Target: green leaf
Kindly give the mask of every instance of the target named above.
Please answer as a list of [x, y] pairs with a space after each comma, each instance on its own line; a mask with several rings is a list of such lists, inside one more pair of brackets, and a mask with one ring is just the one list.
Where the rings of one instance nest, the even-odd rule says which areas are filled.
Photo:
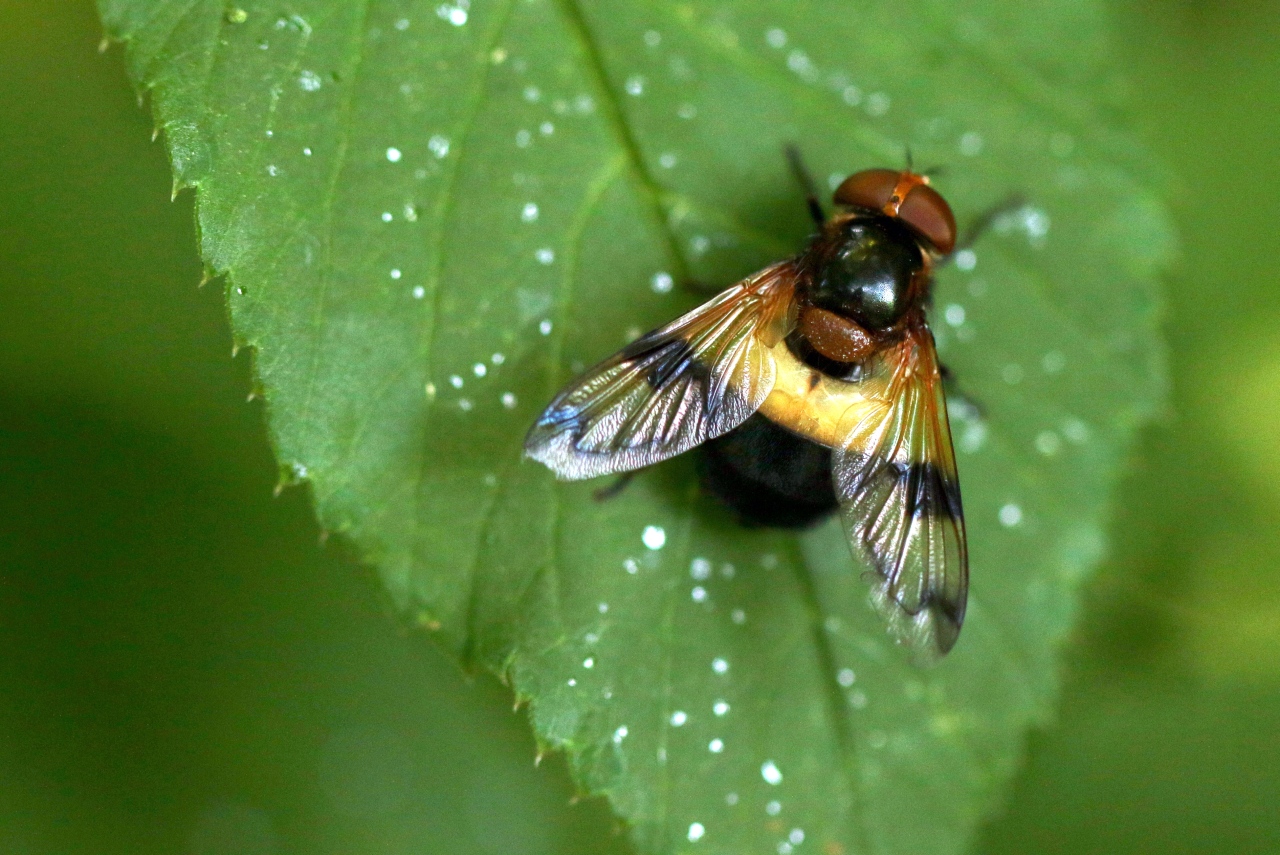
[[[128, 41], [132, 74], [151, 94], [180, 186], [197, 187], [202, 250], [208, 267], [227, 276], [235, 335], [254, 349], [274, 442], [290, 477], [310, 481], [322, 525], [349, 538], [381, 574], [395, 599], [462, 659], [495, 669], [528, 701], [539, 741], [565, 751], [584, 791], [607, 794], [642, 852], [958, 852], [1017, 763], [1024, 730], [1046, 718], [1055, 691], [1057, 650], [1071, 627], [1080, 584], [1103, 551], [1107, 500], [1136, 429], [1157, 409], [1164, 389], [1154, 281], [1173, 244], [1143, 151], [1113, 127], [1115, 80], [1101, 6], [1073, 1], [892, 4], [562, 0], [210, 2], [206, 0], [99, 0], [110, 35]], [[593, 484], [561, 485], [521, 455], [521, 437], [543, 404], [571, 374], [698, 302], [683, 282], [723, 285], [801, 247], [809, 224], [781, 150], [795, 140], [822, 181], [904, 159], [946, 166], [936, 182], [964, 223], [1015, 191], [1030, 201], [939, 277], [935, 323], [943, 355], [986, 416], [954, 421], [972, 542], [972, 600], [959, 648], [936, 668], [920, 669], [888, 642], [835, 523], [805, 534], [741, 529], [699, 492], [687, 459], [654, 468], [613, 502], [592, 502]]]

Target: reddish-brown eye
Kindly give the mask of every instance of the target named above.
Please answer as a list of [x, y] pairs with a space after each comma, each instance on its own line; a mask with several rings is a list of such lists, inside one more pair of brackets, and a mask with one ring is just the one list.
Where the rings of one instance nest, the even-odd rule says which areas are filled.
[[956, 239], [956, 223], [949, 205], [936, 190], [924, 184], [918, 184], [908, 192], [898, 208], [897, 216], [926, 238], [941, 255], [949, 254], [954, 248]]
[[834, 200], [837, 204], [882, 210], [889, 202], [902, 174], [900, 171], [880, 168], [861, 171], [850, 176], [843, 181], [834, 194]]
[[927, 184], [925, 177], [911, 172], [886, 169], [872, 169], [856, 173], [845, 180], [835, 192], [834, 199], [837, 204], [868, 208], [899, 218], [930, 243], [939, 254], [947, 255], [955, 248], [956, 228], [954, 216], [947, 202]]

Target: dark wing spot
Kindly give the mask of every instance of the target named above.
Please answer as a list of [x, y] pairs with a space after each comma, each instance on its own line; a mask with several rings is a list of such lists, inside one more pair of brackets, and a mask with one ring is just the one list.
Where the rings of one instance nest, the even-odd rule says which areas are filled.
[[908, 511], [912, 516], [921, 515], [942, 515], [958, 522], [963, 520], [963, 514], [959, 486], [955, 479], [947, 476], [939, 467], [929, 462], [909, 464], [905, 474]]
[[820, 384], [821, 376], [816, 372], [811, 372], [808, 381], [810, 390], [814, 389]]
[[678, 377], [686, 373], [703, 386], [710, 380], [710, 368], [699, 359], [695, 350], [683, 338], [659, 336], [651, 334], [634, 342], [621, 352], [621, 356], [627, 361], [634, 363], [644, 363], [645, 379], [653, 390], [661, 389]]

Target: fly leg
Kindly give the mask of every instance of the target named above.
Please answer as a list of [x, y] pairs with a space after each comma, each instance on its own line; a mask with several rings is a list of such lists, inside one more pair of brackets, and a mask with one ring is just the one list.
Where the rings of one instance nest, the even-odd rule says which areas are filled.
[[793, 175], [804, 190], [806, 195], [806, 204], [811, 217], [820, 229], [825, 223], [826, 217], [818, 197], [815, 184], [803, 161], [798, 147], [793, 144], [787, 144], [785, 148], [785, 154]]
[[603, 502], [615, 498], [623, 492], [636, 475], [638, 470], [634, 470], [619, 474], [612, 483], [595, 490], [592, 495], [594, 500], [598, 502]]
[[1027, 203], [1026, 197], [1020, 194], [1012, 194], [983, 212], [972, 222], [957, 242], [952, 252], [938, 262], [939, 266], [951, 263], [961, 251], [970, 249], [982, 235], [986, 233], [1000, 217], [1024, 207]]
[[986, 408], [975, 398], [968, 394], [959, 387], [954, 372], [945, 364], [939, 363], [938, 368], [948, 400], [948, 404], [955, 410], [957, 415], [982, 421], [986, 420]]

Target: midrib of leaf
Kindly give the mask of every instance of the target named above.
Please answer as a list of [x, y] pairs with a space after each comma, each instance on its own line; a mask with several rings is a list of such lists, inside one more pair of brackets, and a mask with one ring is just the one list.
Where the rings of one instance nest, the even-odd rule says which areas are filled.
[[590, 74], [602, 105], [605, 120], [625, 153], [640, 192], [650, 213], [666, 240], [678, 281], [688, 281], [688, 265], [675, 236], [668, 227], [667, 212], [661, 203], [660, 188], [648, 171], [642, 152], [609, 79], [599, 48], [577, 0], [559, 0], [559, 4], [573, 34], [587, 57]]
[[871, 851], [870, 836], [863, 823], [857, 820], [866, 813], [862, 808], [866, 797], [862, 789], [862, 783], [852, 773], [856, 753], [849, 739], [855, 727], [849, 716], [849, 707], [836, 679], [839, 661], [825, 627], [824, 612], [809, 569], [795, 540], [791, 539], [787, 545], [810, 625], [809, 629], [816, 656], [819, 661], [824, 700], [840, 755], [837, 765], [845, 786], [857, 801], [859, 809], [850, 812], [848, 823], [850, 837], [859, 841], [864, 847], [863, 851]]
[[[798, 82], [794, 75], [789, 74], [776, 64], [761, 59], [739, 46], [732, 46], [709, 36], [707, 28], [695, 25], [693, 15], [683, 16], [677, 7], [669, 3], [660, 3], [661, 7], [668, 13], [669, 20], [676, 25], [685, 33], [712, 51], [729, 60], [737, 67], [747, 73], [762, 79], [769, 79], [779, 88], [787, 91], [790, 97], [800, 94], [804, 100], [823, 109], [842, 106], [832, 94]], [[878, 150], [885, 162], [893, 162], [901, 157], [902, 151], [900, 147], [890, 142], [887, 137], [871, 130], [861, 123], [849, 129], [851, 134], [870, 149]]]
[[350, 81], [343, 91], [340, 103], [340, 133], [331, 180], [327, 186], [324, 201], [324, 219], [325, 251], [316, 304], [315, 325], [316, 344], [308, 374], [307, 387], [302, 406], [303, 418], [309, 417], [323, 351], [320, 345], [320, 334], [323, 327], [323, 311], [332, 279], [334, 234], [333, 220], [337, 189], [346, 168], [350, 142], [351, 117], [355, 94], [365, 58], [364, 35], [371, 0], [359, 0], [360, 4], [353, 31], [351, 57], [344, 71], [344, 79]]
[[[474, 57], [479, 69], [476, 82], [469, 96], [463, 120], [453, 134], [458, 141], [458, 153], [450, 165], [432, 211], [432, 251], [428, 279], [431, 309], [420, 349], [424, 353], [428, 377], [435, 374], [437, 327], [440, 314], [441, 272], [443, 267], [446, 220], [453, 204], [456, 181], [466, 157], [466, 145], [483, 104], [492, 66], [490, 55], [505, 31], [517, 0], [508, 0], [495, 21], [492, 32], [483, 42], [484, 48]], [[486, 497], [481, 524], [478, 528], [472, 563], [468, 577], [468, 590], [462, 654], [464, 661], [469, 661], [474, 650], [476, 635], [474, 630], [477, 605], [479, 563], [483, 556], [484, 543], [489, 534], [493, 511], [497, 506], [510, 464], [508, 459], [498, 477], [498, 486]], [[414, 488], [415, 497], [422, 494], [432, 460], [429, 454], [421, 453]], [[413, 516], [415, 541], [421, 542], [426, 515], [419, 513]], [[429, 446], [434, 424], [430, 421], [424, 429], [424, 446]]]
[[[620, 152], [601, 167], [591, 182], [566, 233], [564, 244], [566, 248], [558, 292], [556, 317], [552, 345], [552, 358], [548, 360], [548, 387], [553, 390], [558, 380], [555, 375], [563, 361], [563, 350], [567, 327], [567, 317], [573, 294], [573, 285], [576, 279], [581, 240], [587, 224], [605, 194], [626, 165], [626, 152]], [[475, 620], [478, 610], [479, 578], [485, 543], [491, 532], [492, 514], [502, 492], [496, 488], [487, 498], [482, 523], [478, 528], [473, 560], [469, 571], [466, 619], [468, 624], [464, 636], [464, 660], [469, 661], [473, 658], [478, 638]], [[552, 491], [552, 499], [549, 505], [550, 524], [554, 532], [558, 529], [561, 512], [560, 491]], [[509, 455], [496, 477], [499, 484], [506, 482], [511, 466], [520, 460], [523, 453], [521, 448]], [[557, 578], [561, 569], [553, 555], [550, 565]], [[425, 464], [419, 475], [419, 490], [425, 474]]]

